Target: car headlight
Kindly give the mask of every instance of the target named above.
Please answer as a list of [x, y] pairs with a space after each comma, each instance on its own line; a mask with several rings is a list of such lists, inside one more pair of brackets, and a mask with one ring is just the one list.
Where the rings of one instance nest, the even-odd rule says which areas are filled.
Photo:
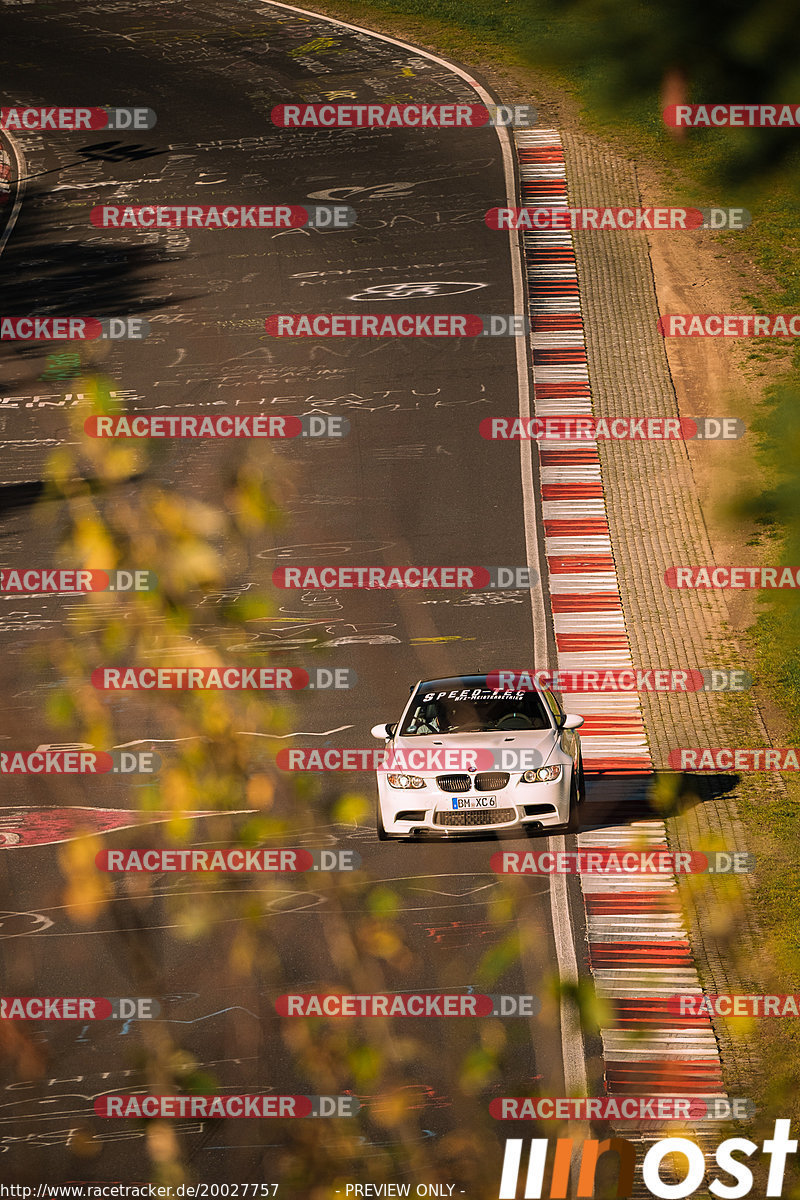
[[425, 787], [425, 780], [418, 776], [410, 775], [409, 774], [387, 774], [387, 781], [391, 787], [401, 789], [417, 789]]
[[524, 772], [522, 776], [522, 781], [527, 783], [540, 782], [551, 782], [560, 779], [562, 774], [562, 767], [559, 763], [551, 766], [546, 766]]

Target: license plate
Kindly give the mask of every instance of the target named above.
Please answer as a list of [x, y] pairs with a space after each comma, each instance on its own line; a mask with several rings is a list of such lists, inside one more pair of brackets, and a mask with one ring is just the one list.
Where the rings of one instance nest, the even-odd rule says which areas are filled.
[[496, 796], [483, 795], [474, 797], [466, 796], [452, 797], [452, 808], [455, 810], [467, 810], [497, 808]]

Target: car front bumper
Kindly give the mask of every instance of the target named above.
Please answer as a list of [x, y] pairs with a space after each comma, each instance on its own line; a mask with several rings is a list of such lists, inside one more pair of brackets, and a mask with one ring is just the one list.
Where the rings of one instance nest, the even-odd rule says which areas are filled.
[[[378, 774], [378, 801], [385, 831], [389, 836], [402, 837], [436, 836], [448, 838], [488, 833], [556, 828], [565, 825], [569, 819], [572, 761], [562, 765], [561, 779], [550, 782], [523, 783], [520, 775], [512, 773], [506, 786], [492, 791], [495, 805], [471, 809], [458, 809], [459, 794], [442, 791], [434, 778], [426, 777], [426, 787], [419, 789], [397, 789], [390, 786], [382, 772]], [[481, 795], [470, 789], [469, 795], [473, 797]]]

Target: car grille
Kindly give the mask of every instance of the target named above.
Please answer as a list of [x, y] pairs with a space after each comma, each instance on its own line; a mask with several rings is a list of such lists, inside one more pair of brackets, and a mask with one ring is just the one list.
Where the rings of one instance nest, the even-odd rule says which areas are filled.
[[509, 776], [508, 772], [486, 772], [475, 775], [475, 786], [476, 790], [486, 792], [499, 790], [503, 788], [508, 784]]
[[517, 814], [515, 809], [511, 808], [504, 809], [467, 811], [457, 812], [437, 812], [434, 816], [434, 822], [441, 826], [469, 827], [493, 825], [505, 823], [514, 820]]
[[464, 792], [469, 791], [470, 785], [470, 779], [469, 775], [463, 774], [457, 774], [453, 775], [443, 775], [437, 776], [437, 783], [440, 789], [446, 792]]
[[508, 772], [483, 772], [475, 775], [473, 782], [468, 774], [454, 774], [437, 776], [437, 783], [440, 790], [451, 793], [469, 791], [471, 787], [480, 792], [496, 791], [502, 789], [508, 784], [509, 776]]

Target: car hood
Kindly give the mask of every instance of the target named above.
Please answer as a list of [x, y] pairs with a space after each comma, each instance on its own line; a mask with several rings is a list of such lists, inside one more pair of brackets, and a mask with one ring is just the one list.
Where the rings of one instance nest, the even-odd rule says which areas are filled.
[[[545, 766], [559, 741], [557, 730], [550, 729], [531, 731], [507, 731], [397, 737], [388, 743], [390, 749], [398, 751], [417, 751], [421, 749], [484, 750], [522, 749], [538, 751], [541, 756], [541, 764]], [[435, 776], [442, 773], [441, 768], [430, 770], [414, 770], [414, 774]]]

